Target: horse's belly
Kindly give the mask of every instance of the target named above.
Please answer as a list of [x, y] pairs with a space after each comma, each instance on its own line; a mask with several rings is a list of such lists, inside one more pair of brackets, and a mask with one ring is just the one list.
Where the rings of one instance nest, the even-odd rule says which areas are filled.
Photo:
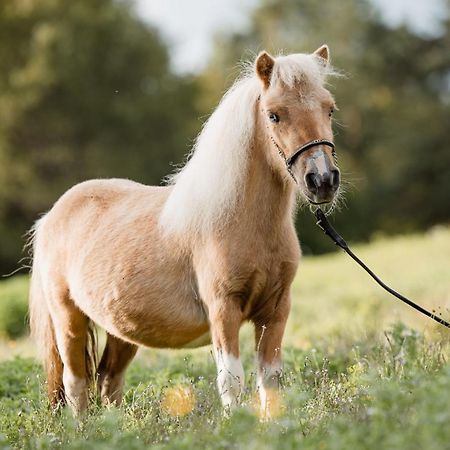
[[196, 348], [204, 346], [211, 344], [211, 335], [209, 331], [208, 331], [197, 338], [193, 340], [182, 346], [182, 348]]
[[114, 322], [115, 334], [124, 339], [143, 346], [158, 348], [193, 348], [208, 344], [209, 328], [208, 320], [204, 319], [192, 320], [192, 318], [179, 313], [175, 316], [165, 315], [159, 315], [151, 320], [136, 320], [133, 316], [131, 319], [126, 317]]
[[[194, 346], [205, 345], [198, 339], [209, 332], [209, 324], [205, 312], [195, 299], [175, 297], [165, 300], [161, 298], [156, 299], [149, 298], [145, 301], [130, 301], [119, 301], [120, 305], [105, 308], [97, 315], [98, 323], [111, 333], [125, 340], [144, 346], [160, 348], [180, 348], [190, 344]], [[96, 317], [91, 317], [95, 321]]]
[[208, 317], [203, 304], [192, 289], [191, 283], [186, 280], [179, 279], [177, 284], [166, 278], [162, 286], [151, 281], [155, 274], [147, 274], [146, 279], [134, 280], [124, 280], [120, 278], [118, 282], [102, 282], [93, 284], [90, 279], [77, 284], [80, 289], [71, 289], [75, 303], [79, 306], [82, 311], [96, 323], [110, 333], [127, 341], [146, 346], [162, 348], [179, 348], [194, 342], [201, 336], [209, 331]]

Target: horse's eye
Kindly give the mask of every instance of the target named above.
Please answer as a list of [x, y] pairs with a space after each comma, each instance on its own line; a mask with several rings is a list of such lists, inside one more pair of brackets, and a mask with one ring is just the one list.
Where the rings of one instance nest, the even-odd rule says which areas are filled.
[[329, 114], [329, 118], [331, 118], [334, 112], [334, 108], [330, 108]]
[[275, 113], [269, 113], [269, 120], [274, 123], [278, 123], [280, 120], [279, 116]]

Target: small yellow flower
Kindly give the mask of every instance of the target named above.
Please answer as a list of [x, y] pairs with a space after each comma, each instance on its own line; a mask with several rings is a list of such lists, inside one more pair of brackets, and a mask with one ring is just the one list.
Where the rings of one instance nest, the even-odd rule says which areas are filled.
[[161, 403], [162, 409], [172, 416], [183, 416], [189, 414], [193, 409], [195, 405], [195, 395], [190, 386], [185, 386], [180, 385], [168, 388], [167, 388], [164, 393]]
[[265, 405], [262, 405], [258, 393], [256, 393], [253, 403], [255, 411], [259, 418], [263, 421], [268, 421], [273, 418], [278, 417], [283, 413], [284, 407], [280, 393], [277, 389], [271, 389], [267, 388], [266, 391], [266, 400]]

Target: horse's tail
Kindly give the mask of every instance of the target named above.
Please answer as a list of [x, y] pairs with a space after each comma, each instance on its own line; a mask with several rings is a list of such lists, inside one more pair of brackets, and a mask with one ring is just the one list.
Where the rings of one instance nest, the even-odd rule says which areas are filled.
[[29, 318], [31, 335], [42, 356], [47, 379], [48, 394], [51, 404], [54, 406], [65, 402], [63, 382], [63, 365], [60, 354], [57, 347], [55, 333], [42, 284], [39, 260], [40, 255], [36, 252], [36, 242], [40, 227], [45, 217], [37, 221], [31, 231], [28, 245], [33, 253], [33, 259], [30, 288], [29, 297]]

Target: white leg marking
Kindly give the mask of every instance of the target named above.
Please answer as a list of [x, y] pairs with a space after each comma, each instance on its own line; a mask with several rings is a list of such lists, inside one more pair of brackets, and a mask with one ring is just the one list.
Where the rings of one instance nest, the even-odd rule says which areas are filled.
[[239, 358], [237, 358], [232, 355], [222, 351], [218, 350], [216, 354], [217, 372], [218, 370], [217, 380], [218, 388], [223, 406], [228, 409], [234, 407], [238, 404], [244, 388], [244, 373], [242, 364]]
[[281, 362], [274, 362], [272, 365], [265, 365], [260, 362], [257, 377], [257, 388], [260, 400], [261, 414], [263, 418], [270, 418], [273, 405], [270, 404], [276, 395], [279, 387], [279, 379], [282, 373]]
[[85, 410], [87, 406], [87, 381], [83, 378], [77, 377], [72, 374], [69, 370], [65, 369], [63, 373], [63, 380], [65, 396], [68, 404], [76, 416]]

